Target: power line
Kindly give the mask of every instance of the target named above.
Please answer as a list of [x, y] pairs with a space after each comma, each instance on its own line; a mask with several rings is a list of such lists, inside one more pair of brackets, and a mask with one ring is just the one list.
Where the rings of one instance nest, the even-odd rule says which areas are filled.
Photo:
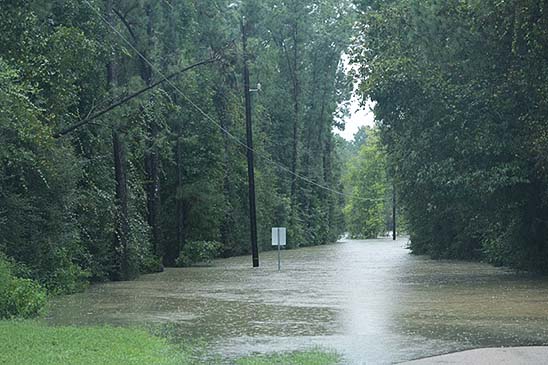
[[172, 9], [170, 10], [174, 10], [174, 6], [169, 2], [167, 0], [163, 0], [165, 4], [166, 4]]
[[336, 190], [316, 182], [291, 170], [287, 167], [275, 161], [268, 156], [250, 147], [236, 136], [231, 133], [212, 117], [188, 97], [168, 78], [159, 70], [159, 68], [150, 61], [122, 34], [111, 24], [104, 17], [88, 0], [83, 0], [98, 16], [102, 21], [106, 24], [146, 63], [159, 75], [193, 107], [209, 121], [212, 123], [236, 143], [241, 146], [259, 156], [268, 162], [291, 175], [308, 183], [322, 189], [341, 196], [348, 197], [364, 201], [384, 201], [384, 198], [367, 198], [359, 197]]

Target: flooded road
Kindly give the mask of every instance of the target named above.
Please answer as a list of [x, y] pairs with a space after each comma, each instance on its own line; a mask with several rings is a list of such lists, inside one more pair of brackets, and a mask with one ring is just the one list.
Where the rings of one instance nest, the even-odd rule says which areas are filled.
[[52, 304], [48, 321], [55, 324], [100, 324], [157, 326], [169, 332], [171, 336], [182, 341], [201, 338], [207, 342], [210, 351], [231, 358], [255, 352], [289, 351], [321, 346], [339, 351], [348, 364], [393, 363], [476, 347], [548, 344], [548, 279], [524, 275], [478, 263], [436, 261], [410, 255], [405, 240], [378, 239], [346, 242], [282, 252], [282, 272], [277, 272], [277, 255], [276, 251], [261, 253], [261, 269], [252, 269], [250, 257], [239, 257], [215, 261], [214, 267], [169, 269], [160, 274], [146, 275], [133, 282], [108, 283], [92, 286], [87, 292], [56, 299]]

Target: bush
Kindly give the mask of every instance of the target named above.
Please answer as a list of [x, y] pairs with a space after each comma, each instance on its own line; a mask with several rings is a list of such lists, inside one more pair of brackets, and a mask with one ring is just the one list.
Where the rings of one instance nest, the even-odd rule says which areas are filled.
[[176, 262], [176, 265], [184, 267], [190, 266], [194, 264], [210, 264], [212, 260], [219, 256], [222, 248], [222, 244], [218, 242], [214, 241], [192, 241], [186, 243], [181, 252], [179, 257]]
[[7, 296], [6, 317], [11, 317], [15, 316], [23, 318], [30, 318], [35, 317], [40, 314], [46, 303], [46, 291], [36, 282], [30, 279], [16, 278], [14, 277], [11, 281]]
[[11, 273], [11, 269], [9, 264], [0, 254], [0, 313], [2, 310], [2, 304], [5, 298], [5, 294], [7, 291], [12, 278]]
[[30, 279], [17, 278], [13, 276], [10, 263], [0, 256], [0, 318], [11, 318], [15, 317], [26, 318], [30, 318], [35, 317], [41, 313], [46, 303], [46, 290], [35, 281]]
[[139, 266], [139, 272], [142, 273], [153, 273], [162, 272], [164, 268], [161, 261], [160, 257], [153, 255], [146, 255], [140, 259]]
[[48, 270], [36, 273], [33, 277], [41, 279], [41, 283], [47, 288], [49, 292], [56, 295], [61, 294], [70, 294], [83, 291], [89, 285], [90, 272], [83, 270], [80, 266], [73, 262], [72, 253], [66, 249], [57, 249], [44, 261], [43, 265]]

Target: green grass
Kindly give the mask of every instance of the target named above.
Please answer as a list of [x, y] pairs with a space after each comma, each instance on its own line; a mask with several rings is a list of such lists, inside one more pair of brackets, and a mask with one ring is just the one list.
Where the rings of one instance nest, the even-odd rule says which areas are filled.
[[338, 364], [340, 361], [340, 356], [333, 352], [325, 351], [318, 349], [302, 352], [296, 352], [284, 354], [260, 355], [242, 358], [236, 361], [236, 365], [329, 365]]
[[32, 364], [48, 365], [69, 364], [73, 365], [96, 364], [108, 365], [131, 364], [153, 364], [160, 365], [191, 364], [190, 356], [178, 350], [164, 339], [154, 336], [143, 330], [108, 327], [50, 327], [42, 323], [31, 321], [0, 321], [0, 364], [17, 364], [21, 365]]
[[[193, 355], [201, 347], [191, 348], [187, 346], [179, 348], [169, 343], [165, 338], [152, 335], [145, 330], [113, 327], [53, 327], [37, 321], [0, 320], [0, 364], [35, 365], [62, 365], [66, 364], [75, 365], [130, 365], [134, 364], [169, 365], [188, 365], [199, 363]], [[236, 360], [236, 365], [329, 365], [336, 364], [341, 360], [336, 353], [315, 349], [311, 351], [251, 356]], [[219, 359], [207, 361], [208, 364], [223, 362]]]

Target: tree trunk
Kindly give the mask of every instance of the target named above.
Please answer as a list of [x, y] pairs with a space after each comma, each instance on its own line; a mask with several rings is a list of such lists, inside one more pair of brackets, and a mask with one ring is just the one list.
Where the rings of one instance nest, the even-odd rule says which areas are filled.
[[[291, 170], [293, 174], [297, 174], [298, 148], [298, 141], [299, 137], [298, 133], [299, 117], [300, 106], [299, 105], [299, 100], [300, 90], [298, 70], [298, 53], [297, 46], [298, 48], [297, 35], [297, 23], [296, 20], [293, 29], [293, 65], [292, 69], [293, 93], [293, 113], [292, 150]], [[295, 200], [297, 185], [297, 179], [295, 175], [292, 176], [291, 191], [292, 205]]]
[[[223, 179], [223, 191], [225, 206], [225, 212], [220, 229], [220, 236], [221, 242], [225, 248], [229, 247], [233, 238], [232, 231], [234, 224], [231, 194], [232, 191], [230, 177], [231, 175], [229, 150], [230, 146], [229, 136], [223, 132], [223, 165], [224, 170]], [[215, 97], [215, 103], [218, 115], [219, 115], [221, 126], [224, 130], [229, 131], [231, 123], [227, 110], [227, 90], [222, 83], [218, 88]]]
[[[144, 156], [145, 171], [146, 175], [145, 190], [147, 197], [147, 221], [151, 229], [153, 254], [162, 255], [161, 240], [161, 230], [159, 224], [159, 215], [161, 207], [160, 194], [159, 161], [159, 155], [156, 142], [158, 134], [158, 126], [153, 116], [149, 114], [145, 114], [148, 135], [146, 150]], [[146, 50], [152, 47], [153, 32], [152, 21], [152, 8], [149, 2], [145, 8], [147, 19], [147, 26], [146, 30], [147, 36], [146, 43], [147, 47], [142, 51], [146, 56]], [[151, 66], [141, 59], [141, 77], [147, 86], [151, 86], [153, 82]]]
[[176, 154], [175, 158], [176, 162], [177, 184], [176, 191], [176, 220], [177, 232], [175, 245], [170, 245], [166, 251], [164, 258], [164, 264], [167, 266], [173, 266], [180, 253], [180, 251], [184, 245], [185, 241], [185, 209], [183, 197], [183, 172], [182, 149], [182, 126], [180, 126], [178, 133], [176, 147]]
[[[127, 175], [126, 170], [127, 162], [127, 158], [123, 136], [115, 125], [112, 132], [113, 150], [113, 157], [115, 173], [116, 190], [115, 191], [115, 233], [113, 239], [113, 267], [110, 274], [112, 280], [126, 280], [130, 278], [129, 257], [129, 236], [128, 201]], [[107, 65], [107, 87], [109, 91], [114, 90], [117, 80], [116, 60], [110, 59]], [[107, 0], [106, 15], [109, 23], [113, 26], [113, 0]]]
[[161, 240], [161, 232], [159, 224], [159, 215], [161, 207], [160, 194], [159, 161], [157, 148], [155, 143], [158, 132], [157, 124], [151, 119], [148, 126], [149, 140], [146, 153], [145, 154], [145, 170], [147, 178], [145, 185], [145, 190], [147, 197], [147, 221], [151, 229], [153, 253], [157, 255], [162, 255]]
[[116, 225], [114, 239], [114, 246], [116, 270], [113, 277], [114, 280], [128, 280], [131, 276], [129, 265], [129, 254], [128, 250], [129, 242], [129, 235], [130, 231], [128, 215], [128, 198], [127, 175], [127, 160], [126, 149], [122, 134], [115, 126], [113, 129], [113, 152], [115, 172], [116, 190], [116, 194], [115, 198], [116, 204]]

